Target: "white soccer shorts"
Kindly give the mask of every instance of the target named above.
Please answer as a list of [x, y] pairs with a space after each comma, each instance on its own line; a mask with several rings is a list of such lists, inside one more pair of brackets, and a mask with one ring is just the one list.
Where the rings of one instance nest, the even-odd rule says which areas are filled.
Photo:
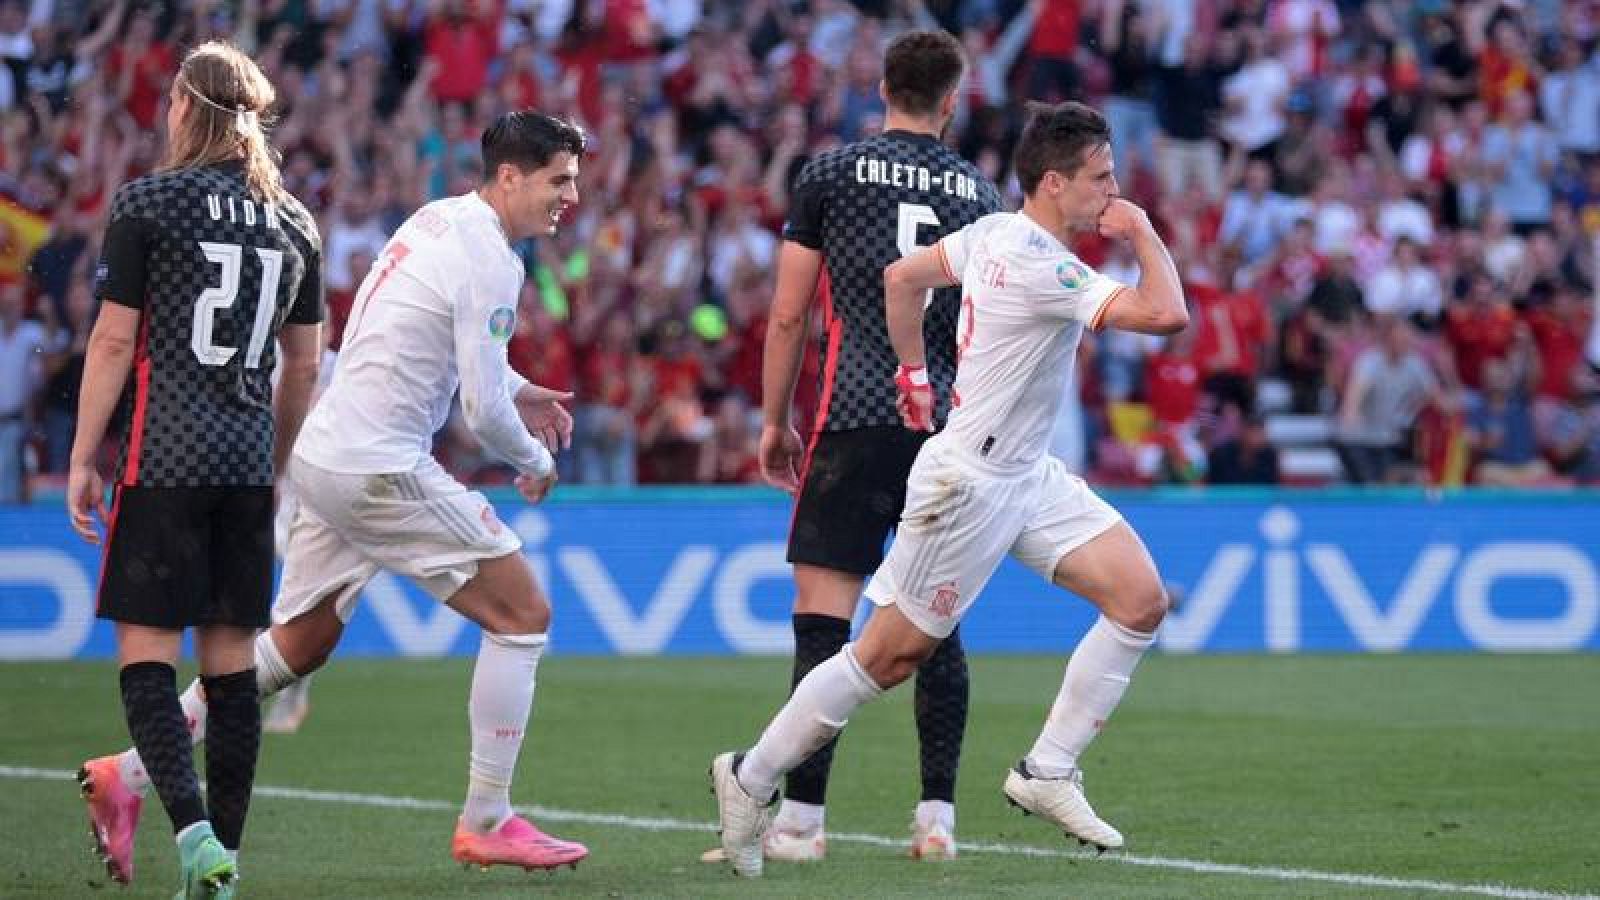
[[326, 599], [333, 597], [340, 620], [349, 622], [360, 590], [381, 568], [409, 578], [442, 603], [477, 574], [479, 561], [518, 552], [522, 541], [499, 520], [486, 497], [463, 486], [430, 457], [409, 474], [361, 475], [331, 473], [296, 457], [288, 475], [298, 506], [289, 532], [279, 593], [272, 612], [273, 622], [283, 624], [313, 609]]
[[1048, 456], [1026, 473], [1004, 477], [987, 474], [961, 461], [954, 450], [935, 437], [923, 446], [909, 477], [906, 505], [890, 551], [867, 585], [866, 596], [879, 606], [895, 604], [912, 623], [931, 637], [942, 639], [951, 633], [1008, 553], [1050, 582], [1061, 558], [1122, 521], [1121, 515], [1055, 458]]

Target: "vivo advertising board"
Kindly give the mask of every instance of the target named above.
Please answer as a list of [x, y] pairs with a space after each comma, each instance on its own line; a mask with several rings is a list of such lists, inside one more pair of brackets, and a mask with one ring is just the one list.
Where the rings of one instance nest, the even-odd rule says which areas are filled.
[[[1600, 647], [1600, 499], [1594, 496], [1467, 496], [1428, 501], [1418, 497], [1254, 493], [1247, 495], [1129, 494], [1111, 497], [1143, 536], [1179, 603], [1157, 637], [1166, 652], [1433, 651], [1595, 651]], [[527, 557], [555, 600], [553, 643], [560, 652], [578, 654], [767, 654], [788, 652], [791, 589], [783, 542], [790, 510], [783, 497], [760, 491], [585, 494], [533, 508], [506, 498], [496, 510], [523, 537]], [[72, 536], [60, 505], [0, 508], [0, 659], [102, 657], [114, 653], [110, 627], [93, 619], [98, 553]], [[1007, 561], [962, 624], [970, 651], [1065, 653], [1094, 618], [1089, 606]], [[472, 653], [478, 630], [404, 580], [382, 574], [369, 585], [339, 652], [346, 654], [424, 656]]]

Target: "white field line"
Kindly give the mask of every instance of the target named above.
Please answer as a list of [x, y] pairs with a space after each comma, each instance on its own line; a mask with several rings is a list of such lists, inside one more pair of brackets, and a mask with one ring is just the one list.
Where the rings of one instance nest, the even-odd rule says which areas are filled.
[[[1468, 884], [1357, 873], [1325, 872], [1294, 868], [1253, 866], [1111, 852], [1097, 857], [1100, 861], [1161, 869], [1296, 882], [1325, 883], [1356, 887], [1475, 895], [1513, 900], [1600, 900], [1600, 896], [1566, 894], [1491, 884]], [[254, 790], [255, 796], [391, 809], [457, 811], [459, 803], [400, 796], [316, 790], [258, 784]], [[539, 820], [603, 825], [649, 831], [716, 833], [714, 824], [686, 820], [567, 810], [529, 805], [520, 809]], [[1096, 859], [1091, 853], [1011, 844], [962, 842], [959, 847], [963, 853], [1053, 858]], [[75, 780], [75, 773], [62, 770], [0, 765], [0, 777], [35, 780]], [[871, 834], [829, 832], [828, 840], [894, 848], [904, 847], [908, 840]]]

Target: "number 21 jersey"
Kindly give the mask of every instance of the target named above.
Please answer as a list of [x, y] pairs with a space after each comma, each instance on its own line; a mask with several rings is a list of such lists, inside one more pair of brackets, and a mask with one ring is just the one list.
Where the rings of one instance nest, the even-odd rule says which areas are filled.
[[322, 320], [321, 243], [312, 217], [299, 202], [286, 195], [277, 203], [253, 199], [239, 161], [149, 174], [125, 184], [115, 194], [96, 277], [96, 297], [141, 311], [133, 371], [126, 392], [126, 426], [117, 480], [125, 486], [160, 487], [262, 486], [272, 484], [274, 431], [271, 376], [276, 364], [276, 337], [283, 324], [316, 324]]

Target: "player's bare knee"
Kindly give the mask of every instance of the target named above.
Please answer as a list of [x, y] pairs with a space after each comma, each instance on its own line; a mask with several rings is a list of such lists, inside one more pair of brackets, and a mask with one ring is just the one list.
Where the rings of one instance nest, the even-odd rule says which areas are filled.
[[1107, 611], [1107, 616], [1118, 624], [1135, 631], [1149, 633], [1157, 631], [1170, 607], [1170, 601], [1164, 586], [1153, 580], [1130, 591], [1114, 609]]
[[535, 594], [519, 598], [505, 598], [500, 602], [491, 604], [482, 624], [487, 632], [500, 634], [542, 634], [547, 632], [550, 626], [551, 614], [549, 605], [540, 594]]
[[858, 658], [861, 667], [880, 689], [887, 690], [899, 685], [914, 675], [927, 655], [919, 650], [910, 648], [896, 648], [868, 658]]

